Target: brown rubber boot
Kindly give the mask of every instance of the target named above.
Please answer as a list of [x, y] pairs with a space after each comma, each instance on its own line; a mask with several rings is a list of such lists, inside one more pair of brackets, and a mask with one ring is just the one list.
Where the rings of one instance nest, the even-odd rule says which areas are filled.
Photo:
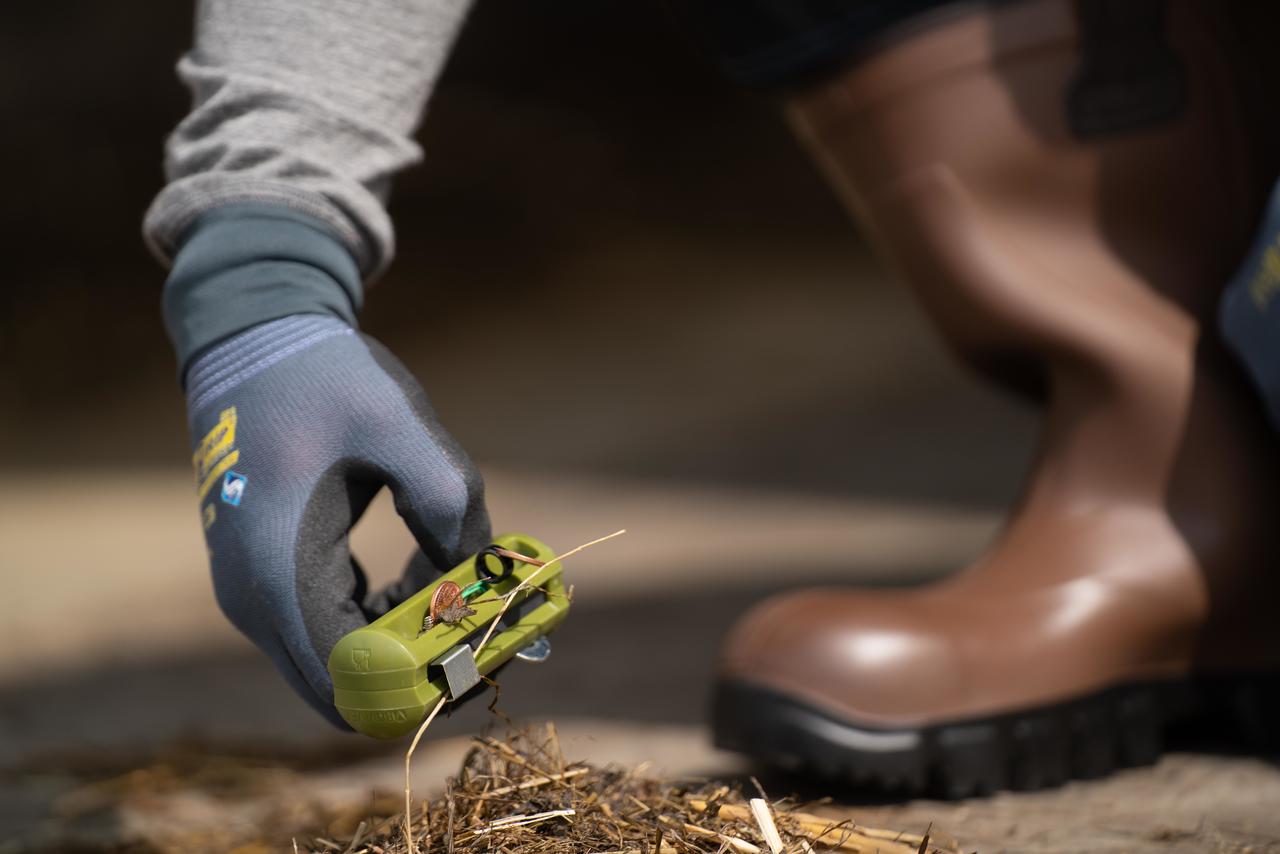
[[1218, 27], [1203, 3], [1169, 3], [1108, 4], [1140, 10], [1132, 20], [1089, 20], [1099, 4], [1033, 0], [972, 9], [890, 43], [838, 77], [788, 103], [799, 133], [962, 358], [994, 376], [1040, 393], [1046, 411], [1038, 455], [1019, 504], [1000, 536], [974, 564], [939, 584], [904, 590], [815, 589], [768, 600], [740, 621], [725, 645], [713, 717], [719, 745], [849, 780], [920, 787], [935, 782], [953, 797], [1005, 787], [1035, 788], [1156, 758], [1164, 725], [1210, 696], [1239, 699], [1274, 689], [1280, 668], [1280, 571], [1276, 541], [1280, 461], [1258, 404], [1214, 341], [1213, 307], [1249, 239], [1274, 172], [1246, 147], [1254, 137]]

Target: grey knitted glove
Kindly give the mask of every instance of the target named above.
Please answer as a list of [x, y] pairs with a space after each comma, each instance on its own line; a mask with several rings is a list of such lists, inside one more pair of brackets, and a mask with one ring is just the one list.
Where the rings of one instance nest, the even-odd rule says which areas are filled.
[[[340, 721], [332, 706], [333, 691], [326, 665], [329, 652], [339, 639], [427, 584], [437, 569], [448, 569], [487, 544], [490, 533], [478, 472], [438, 422], [421, 388], [387, 350], [333, 317], [298, 315], [261, 324], [215, 346], [193, 362], [188, 375], [187, 399], [199, 495], [218, 602], [231, 621], [271, 657], [297, 691], [336, 724]], [[420, 545], [426, 560], [413, 560], [400, 583], [379, 595], [368, 595], [362, 572], [348, 551], [348, 531], [384, 484], [392, 490], [396, 507]]]
[[[420, 386], [388, 351], [353, 328], [362, 288], [353, 258], [323, 223], [292, 211], [260, 205], [228, 206], [206, 215], [187, 236], [165, 288], [165, 317], [184, 369], [198, 494], [218, 602], [231, 621], [269, 655], [295, 689], [332, 722], [345, 727], [332, 705], [333, 692], [326, 665], [330, 650], [342, 636], [389, 609], [489, 542], [490, 533], [480, 476], [463, 451], [442, 428]], [[372, 595], [348, 548], [348, 533], [383, 484], [391, 488], [397, 508], [422, 549], [396, 585]]]

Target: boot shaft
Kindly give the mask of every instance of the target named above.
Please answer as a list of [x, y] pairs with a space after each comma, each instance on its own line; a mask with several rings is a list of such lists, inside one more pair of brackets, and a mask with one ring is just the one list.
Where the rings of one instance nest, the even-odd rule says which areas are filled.
[[[1031, 0], [980, 8], [893, 43], [826, 84], [792, 98], [787, 109], [797, 132], [960, 356], [986, 374], [1043, 399], [1045, 415], [1037, 458], [1004, 541], [1043, 542], [1044, 564], [1053, 564], [1055, 520], [1076, 512], [1149, 512], [1155, 530], [1167, 519], [1172, 542], [1136, 541], [1126, 547], [1141, 552], [1190, 552], [1176, 595], [1206, 611], [1205, 658], [1232, 662], [1255, 652], [1237, 629], [1267, 620], [1260, 604], [1280, 595], [1269, 547], [1280, 463], [1257, 401], [1215, 338], [1216, 300], [1248, 243], [1275, 173], [1274, 127], [1255, 103], [1260, 81], [1249, 77], [1234, 27], [1203, 2], [1113, 4]], [[1138, 20], [1099, 20], [1108, 7], [1133, 9]], [[1031, 572], [1018, 563], [996, 557], [1006, 572]]]

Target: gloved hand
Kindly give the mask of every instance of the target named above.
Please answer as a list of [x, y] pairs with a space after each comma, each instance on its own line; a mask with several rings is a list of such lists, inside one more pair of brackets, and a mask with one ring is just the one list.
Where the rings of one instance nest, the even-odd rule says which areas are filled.
[[[187, 398], [198, 486], [217, 599], [229, 619], [271, 657], [293, 686], [329, 719], [339, 721], [332, 704], [333, 691], [325, 662], [338, 639], [426, 585], [436, 569], [448, 569], [485, 545], [490, 537], [480, 477], [463, 452], [440, 426], [423, 392], [401, 364], [384, 348], [333, 317], [300, 315], [264, 323], [217, 345], [193, 362], [188, 375]], [[380, 596], [367, 595], [363, 575], [348, 551], [348, 531], [384, 483], [393, 491], [395, 506], [419, 542], [426, 559], [412, 561], [402, 580]]]
[[[490, 541], [481, 477], [465, 454], [440, 425], [421, 387], [387, 350], [325, 307], [347, 303], [335, 281], [358, 277], [348, 254], [315, 224], [292, 214], [252, 209], [223, 211], [200, 225], [179, 256], [166, 291], [166, 316], [179, 352], [200, 347], [186, 368], [186, 394], [198, 494], [217, 600], [231, 621], [272, 658], [291, 685], [328, 719], [345, 728], [333, 705], [333, 690], [326, 664], [331, 649], [344, 634], [369, 622]], [[399, 582], [374, 595], [348, 549], [348, 532], [384, 484], [392, 490], [396, 507], [422, 548]], [[310, 311], [261, 322], [201, 348], [203, 342], [250, 311], [265, 313], [291, 303]]]

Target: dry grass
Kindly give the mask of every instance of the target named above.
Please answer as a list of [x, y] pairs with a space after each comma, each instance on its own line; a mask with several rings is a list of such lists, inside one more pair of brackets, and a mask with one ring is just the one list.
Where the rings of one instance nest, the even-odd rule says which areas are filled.
[[476, 738], [457, 775], [447, 781], [444, 794], [405, 813], [363, 819], [350, 837], [297, 840], [298, 850], [326, 854], [407, 854], [412, 850], [450, 854], [569, 854], [596, 852], [615, 854], [764, 854], [778, 850], [803, 854], [815, 851], [876, 852], [883, 854], [955, 854], [960, 849], [947, 840], [864, 827], [850, 820], [837, 821], [804, 812], [788, 802], [751, 804], [741, 791], [721, 784], [668, 782], [646, 775], [642, 769], [601, 768], [565, 761], [553, 725], [542, 730], [518, 732], [503, 740], [491, 737]]

